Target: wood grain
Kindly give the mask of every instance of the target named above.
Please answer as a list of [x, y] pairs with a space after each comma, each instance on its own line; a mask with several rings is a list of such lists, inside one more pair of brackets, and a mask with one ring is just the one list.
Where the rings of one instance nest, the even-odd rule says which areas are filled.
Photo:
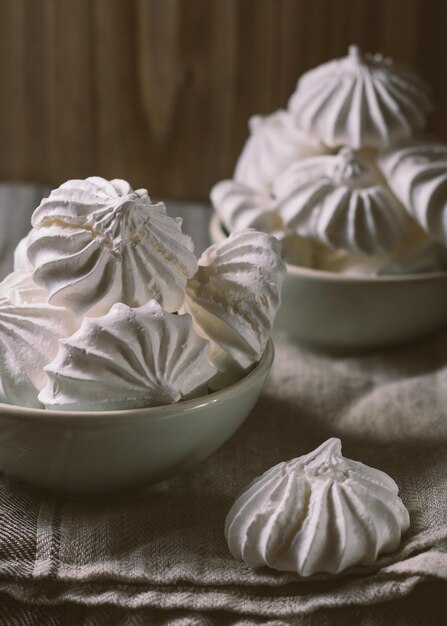
[[135, 186], [147, 186], [155, 196], [205, 199], [213, 182], [230, 175], [246, 134], [248, 117], [254, 113], [266, 113], [285, 105], [300, 73], [330, 58], [344, 55], [349, 44], [356, 43], [366, 50], [379, 51], [413, 66], [432, 85], [436, 106], [430, 128], [447, 139], [447, 82], [444, 65], [447, 55], [447, 39], [444, 32], [447, 21], [447, 2], [432, 0], [0, 0], [0, 178], [58, 184], [65, 179], [92, 175], [128, 178]]

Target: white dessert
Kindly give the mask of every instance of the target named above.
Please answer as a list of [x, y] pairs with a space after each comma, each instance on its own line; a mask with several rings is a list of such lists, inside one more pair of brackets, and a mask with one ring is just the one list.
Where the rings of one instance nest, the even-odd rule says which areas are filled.
[[65, 309], [48, 303], [46, 290], [33, 283], [31, 272], [20, 270], [9, 275], [0, 285], [0, 402], [31, 407], [39, 407], [38, 393], [46, 383], [44, 368], [56, 355], [59, 347], [59, 339], [70, 335], [77, 329], [77, 323], [73, 315]]
[[379, 163], [386, 178], [392, 190], [406, 208], [410, 214], [432, 238], [447, 244], [447, 145], [419, 141], [398, 146], [386, 152], [380, 156]]
[[[129, 409], [167, 404], [202, 395], [238, 380], [261, 359], [279, 306], [281, 286], [285, 270], [280, 254], [280, 243], [268, 235], [247, 229], [220, 247], [212, 247], [202, 255], [200, 269], [193, 251], [192, 239], [181, 232], [181, 220], [169, 217], [163, 204], [153, 204], [144, 188], [134, 192], [126, 181], [93, 178], [67, 181], [43, 200], [32, 216], [33, 229], [17, 246], [14, 256], [15, 271], [0, 284], [0, 401], [16, 404], [62, 410], [106, 410]], [[188, 309], [195, 315], [194, 327]], [[187, 291], [189, 302], [183, 307]]]
[[[406, 274], [446, 270], [443, 246], [447, 249], [446, 191], [447, 145], [435, 144], [417, 138], [424, 127], [431, 105], [428, 88], [417, 75], [381, 55], [362, 54], [357, 46], [351, 46], [347, 57], [330, 61], [304, 74], [289, 102], [288, 111], [279, 111], [269, 116], [252, 118], [252, 133], [241, 154], [232, 179], [217, 183], [211, 193], [212, 203], [228, 233], [249, 226], [271, 234], [283, 242], [283, 258], [288, 264], [357, 276], [377, 276], [388, 273]], [[416, 241], [409, 233], [416, 222], [425, 230], [430, 240]]]
[[327, 155], [297, 161], [288, 167], [275, 181], [273, 190], [279, 211], [288, 229], [302, 236], [313, 239], [331, 248], [341, 249], [364, 255], [385, 254], [393, 250], [402, 242], [406, 229], [405, 212], [393, 195], [386, 189], [374, 168], [359, 160], [350, 149], [345, 148], [337, 155]]
[[395, 275], [422, 274], [447, 271], [447, 249], [442, 243], [432, 240], [415, 222], [410, 224], [402, 245], [387, 256], [381, 255], [360, 256], [343, 250], [336, 250], [330, 249], [325, 246], [314, 246], [312, 251], [313, 267], [326, 271], [342, 274], [346, 276], [375, 277], [382, 275]]
[[13, 270], [25, 270], [29, 272], [33, 272], [34, 270], [33, 266], [29, 260], [27, 252], [29, 239], [29, 234], [18, 243], [14, 252]]
[[199, 269], [195, 277], [188, 282], [184, 309], [192, 315], [196, 332], [210, 341], [210, 360], [219, 371], [211, 384], [217, 389], [238, 379], [252, 367], [262, 357], [280, 302], [281, 288], [286, 269], [281, 257], [280, 246], [276, 239], [264, 233], [248, 229], [233, 234], [226, 240], [207, 249], [199, 260]]
[[85, 411], [130, 409], [175, 403], [184, 398], [207, 394], [207, 381], [215, 374], [215, 369], [208, 361], [208, 342], [198, 336], [192, 328], [192, 321], [190, 315], [176, 315], [165, 312], [159, 304], [152, 300], [140, 307], [133, 308], [121, 303], [114, 304], [105, 316], [98, 318], [84, 318], [80, 329], [68, 339], [61, 341], [58, 354], [45, 369], [49, 380], [39, 395], [39, 399], [48, 409]]
[[86, 314], [96, 316], [106, 313], [115, 302], [121, 302], [138, 307], [154, 297], [168, 312], [174, 312], [182, 305], [186, 281], [196, 273], [197, 267], [191, 238], [181, 232], [181, 220], [169, 217], [163, 203], [153, 204], [145, 188], [133, 191], [128, 182], [117, 179], [110, 181], [97, 177], [92, 177], [85, 180], [69, 180], [44, 199], [34, 213], [32, 219], [33, 229], [29, 236], [27, 254], [35, 269], [34, 280], [48, 288], [50, 303], [71, 309], [79, 318]]
[[211, 191], [211, 200], [220, 217], [222, 223], [229, 232], [252, 228], [271, 233], [284, 230], [283, 220], [279, 214], [274, 200], [271, 195], [260, 192], [241, 183], [233, 180], [225, 180], [216, 184]]
[[268, 116], [253, 116], [249, 121], [250, 136], [246, 142], [236, 165], [234, 176], [235, 180], [258, 191], [268, 192], [273, 182], [282, 169], [298, 159], [325, 153], [327, 149], [318, 139], [307, 134], [298, 128], [294, 117], [289, 111], [279, 110]]
[[320, 572], [336, 574], [354, 565], [369, 565], [375, 562], [379, 554], [393, 551], [399, 546], [402, 534], [409, 528], [409, 514], [398, 495], [398, 487], [392, 478], [383, 472], [342, 456], [340, 439], [331, 438], [311, 453], [277, 465], [252, 482], [234, 503], [226, 519], [225, 534], [232, 555], [253, 568], [267, 566], [278, 570], [295, 572], [301, 576], [308, 576]]
[[416, 131], [424, 128], [427, 116], [432, 107], [427, 86], [413, 71], [395, 64], [392, 60], [381, 55], [362, 54], [357, 46], [350, 46], [348, 56], [328, 62], [304, 74], [300, 79], [296, 90], [289, 100], [289, 109], [295, 117], [297, 125], [310, 135], [320, 139], [326, 145], [332, 147], [348, 146], [357, 149], [367, 147], [384, 148], [399, 140], [411, 137]]

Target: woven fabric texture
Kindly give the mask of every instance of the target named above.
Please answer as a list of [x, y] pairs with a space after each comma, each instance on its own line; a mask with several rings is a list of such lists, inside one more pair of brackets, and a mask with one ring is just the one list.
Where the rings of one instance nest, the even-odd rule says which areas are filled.
[[[42, 495], [4, 480], [0, 485], [0, 624], [178, 624], [269, 624], [362, 624], [361, 609], [369, 606], [368, 618], [375, 623], [414, 624], [441, 623], [443, 608], [435, 600], [447, 578], [447, 413], [447, 332], [419, 343], [387, 352], [358, 357], [334, 358], [310, 355], [277, 336], [275, 365], [259, 402], [241, 429], [215, 454], [189, 472], [161, 484], [137, 498], [80, 503]], [[307, 579], [266, 569], [253, 571], [230, 557], [223, 534], [224, 520], [234, 498], [247, 483], [274, 464], [308, 452], [332, 435], [341, 437], [344, 455], [388, 472], [398, 484], [412, 523], [397, 552], [381, 557], [373, 567], [353, 568], [337, 576], [319, 575]], [[414, 599], [425, 600], [425, 622], [418, 622]]]

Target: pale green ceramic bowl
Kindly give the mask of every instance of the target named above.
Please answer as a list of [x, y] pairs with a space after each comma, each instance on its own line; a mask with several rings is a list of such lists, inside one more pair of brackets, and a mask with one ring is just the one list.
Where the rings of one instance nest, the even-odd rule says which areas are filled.
[[195, 399], [171, 405], [143, 409], [102, 412], [63, 412], [29, 409], [0, 403], [0, 471], [11, 478], [48, 490], [66, 495], [79, 496], [114, 493], [139, 490], [181, 472], [207, 457], [223, 444], [241, 425], [251, 411], [259, 396], [263, 385], [271, 368], [274, 356], [273, 343], [269, 341], [262, 359], [252, 372], [238, 382], [220, 391]]
[[[288, 265], [282, 293], [282, 304], [275, 323], [275, 328], [286, 332], [290, 338], [312, 350], [339, 353], [352, 353], [388, 347], [421, 338], [447, 326], [447, 272], [407, 275], [372, 277], [356, 277]], [[211, 238], [215, 242], [224, 240], [226, 236], [216, 214], [214, 215], [210, 227]]]

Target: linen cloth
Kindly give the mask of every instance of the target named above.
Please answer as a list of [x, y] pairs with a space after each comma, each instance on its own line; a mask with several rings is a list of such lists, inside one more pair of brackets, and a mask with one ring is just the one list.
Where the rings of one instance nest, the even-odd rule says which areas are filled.
[[[0, 624], [234, 624], [359, 624], [364, 623], [441, 624], [447, 615], [443, 597], [447, 575], [447, 417], [447, 331], [413, 345], [370, 356], [334, 358], [310, 354], [276, 336], [276, 358], [271, 376], [255, 409], [238, 432], [215, 454], [188, 472], [162, 483], [137, 499], [89, 503], [75, 502], [30, 491], [4, 480], [0, 485]], [[254, 571], [230, 557], [223, 534], [224, 520], [234, 498], [245, 485], [276, 462], [309, 452], [330, 436], [341, 437], [344, 455], [388, 472], [399, 484], [401, 496], [410, 513], [411, 525], [396, 553], [382, 556], [374, 566], [353, 568], [336, 576], [317, 575], [307, 579], [266, 569]], [[424, 621], [414, 602], [417, 596]], [[370, 606], [366, 614], [359, 610]]]

